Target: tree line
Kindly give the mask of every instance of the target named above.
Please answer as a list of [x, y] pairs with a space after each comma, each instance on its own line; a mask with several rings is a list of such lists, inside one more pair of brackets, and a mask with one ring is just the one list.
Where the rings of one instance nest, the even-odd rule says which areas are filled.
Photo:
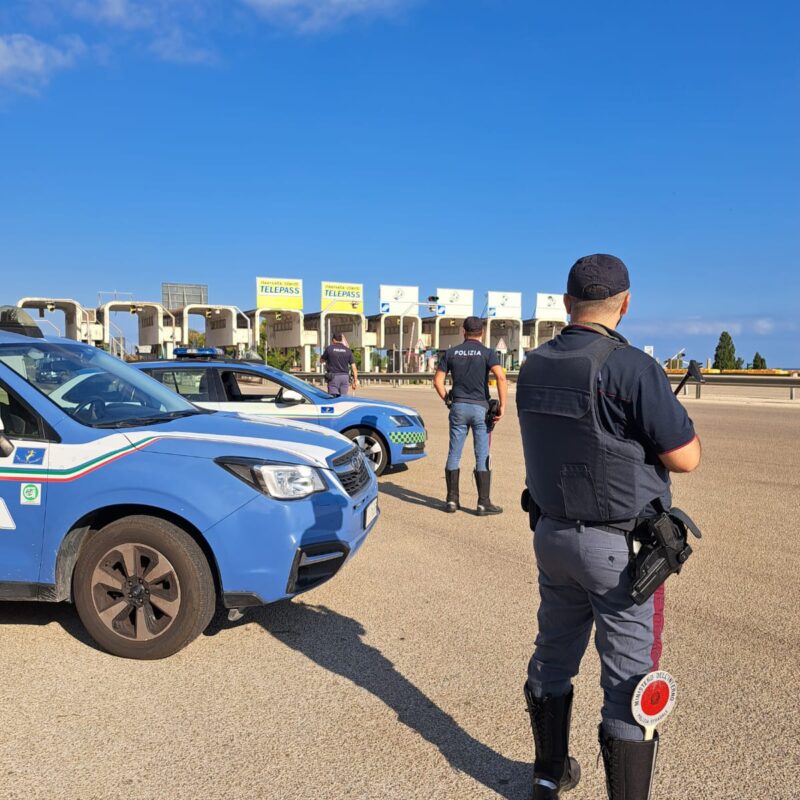
[[[745, 365], [744, 359], [736, 356], [735, 346], [732, 338], [728, 331], [723, 331], [715, 350], [715, 355], [713, 365], [713, 369], [728, 370], [744, 369]], [[767, 363], [765, 358], [758, 352], [756, 352], [751, 363], [747, 364], [746, 368], [751, 369], [760, 370], [767, 369]]]

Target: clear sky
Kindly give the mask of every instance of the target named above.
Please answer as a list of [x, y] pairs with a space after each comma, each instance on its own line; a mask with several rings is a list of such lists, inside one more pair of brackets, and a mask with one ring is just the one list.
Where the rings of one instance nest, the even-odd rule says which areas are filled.
[[498, 0], [2, 0], [0, 15], [0, 303], [30, 294], [68, 296], [94, 306], [98, 290], [132, 291], [141, 300], [159, 299], [161, 280], [209, 283], [211, 301], [253, 307], [256, 275], [304, 278], [308, 311], [317, 310], [320, 279], [364, 282], [370, 312], [376, 312], [379, 282], [420, 284], [424, 297], [440, 286], [475, 288], [477, 307], [485, 290], [521, 291], [529, 314], [537, 291], [562, 291], [570, 264], [586, 252], [612, 252], [627, 261], [633, 281], [632, 312], [621, 328], [636, 345], [653, 344], [663, 358], [684, 346], [690, 358], [710, 356], [721, 329], [728, 329], [747, 362], [758, 349], [772, 366], [800, 366], [800, 150], [800, 12], [795, 2], [720, 0], [670, 3]]

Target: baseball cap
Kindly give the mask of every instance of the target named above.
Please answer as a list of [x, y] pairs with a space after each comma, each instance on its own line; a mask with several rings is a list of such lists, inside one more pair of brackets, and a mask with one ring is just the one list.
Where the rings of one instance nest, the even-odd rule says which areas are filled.
[[570, 296], [580, 300], [602, 300], [630, 289], [629, 273], [626, 266], [620, 259], [612, 255], [604, 254], [593, 254], [578, 259], [572, 267], [568, 277], [567, 292]]
[[481, 332], [484, 326], [482, 320], [476, 316], [470, 316], [465, 319], [463, 324], [464, 330], [468, 333], [477, 333]]

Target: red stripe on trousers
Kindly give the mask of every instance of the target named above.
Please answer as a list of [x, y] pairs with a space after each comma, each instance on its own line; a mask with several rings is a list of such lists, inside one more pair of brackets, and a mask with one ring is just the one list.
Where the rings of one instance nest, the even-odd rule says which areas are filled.
[[658, 670], [663, 649], [662, 636], [664, 624], [665, 590], [665, 584], [662, 584], [656, 591], [653, 596], [654, 600], [653, 625], [653, 642], [651, 651], [652, 670]]

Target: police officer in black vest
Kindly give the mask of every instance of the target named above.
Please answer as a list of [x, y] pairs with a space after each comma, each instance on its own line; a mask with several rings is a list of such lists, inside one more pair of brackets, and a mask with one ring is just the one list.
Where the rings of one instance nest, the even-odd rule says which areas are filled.
[[526, 466], [526, 492], [522, 498], [530, 513], [539, 578], [538, 634], [524, 689], [532, 724], [535, 745], [534, 800], [551, 800], [576, 785], [581, 772], [568, 747], [573, 681], [595, 625], [604, 700], [599, 736], [610, 800], [645, 800], [649, 799], [659, 736], [647, 742], [630, 709], [632, 692], [642, 677], [659, 666], [664, 604], [664, 584], [640, 606], [633, 603], [628, 566], [633, 530], [660, 510], [671, 508], [670, 472], [690, 472], [699, 465], [701, 451], [691, 420], [673, 394], [666, 375], [656, 360], [630, 345], [615, 329], [629, 307], [629, 274], [621, 259], [598, 253], [578, 260], [570, 271], [565, 302], [571, 321], [560, 335], [528, 354], [519, 376], [517, 402]]

